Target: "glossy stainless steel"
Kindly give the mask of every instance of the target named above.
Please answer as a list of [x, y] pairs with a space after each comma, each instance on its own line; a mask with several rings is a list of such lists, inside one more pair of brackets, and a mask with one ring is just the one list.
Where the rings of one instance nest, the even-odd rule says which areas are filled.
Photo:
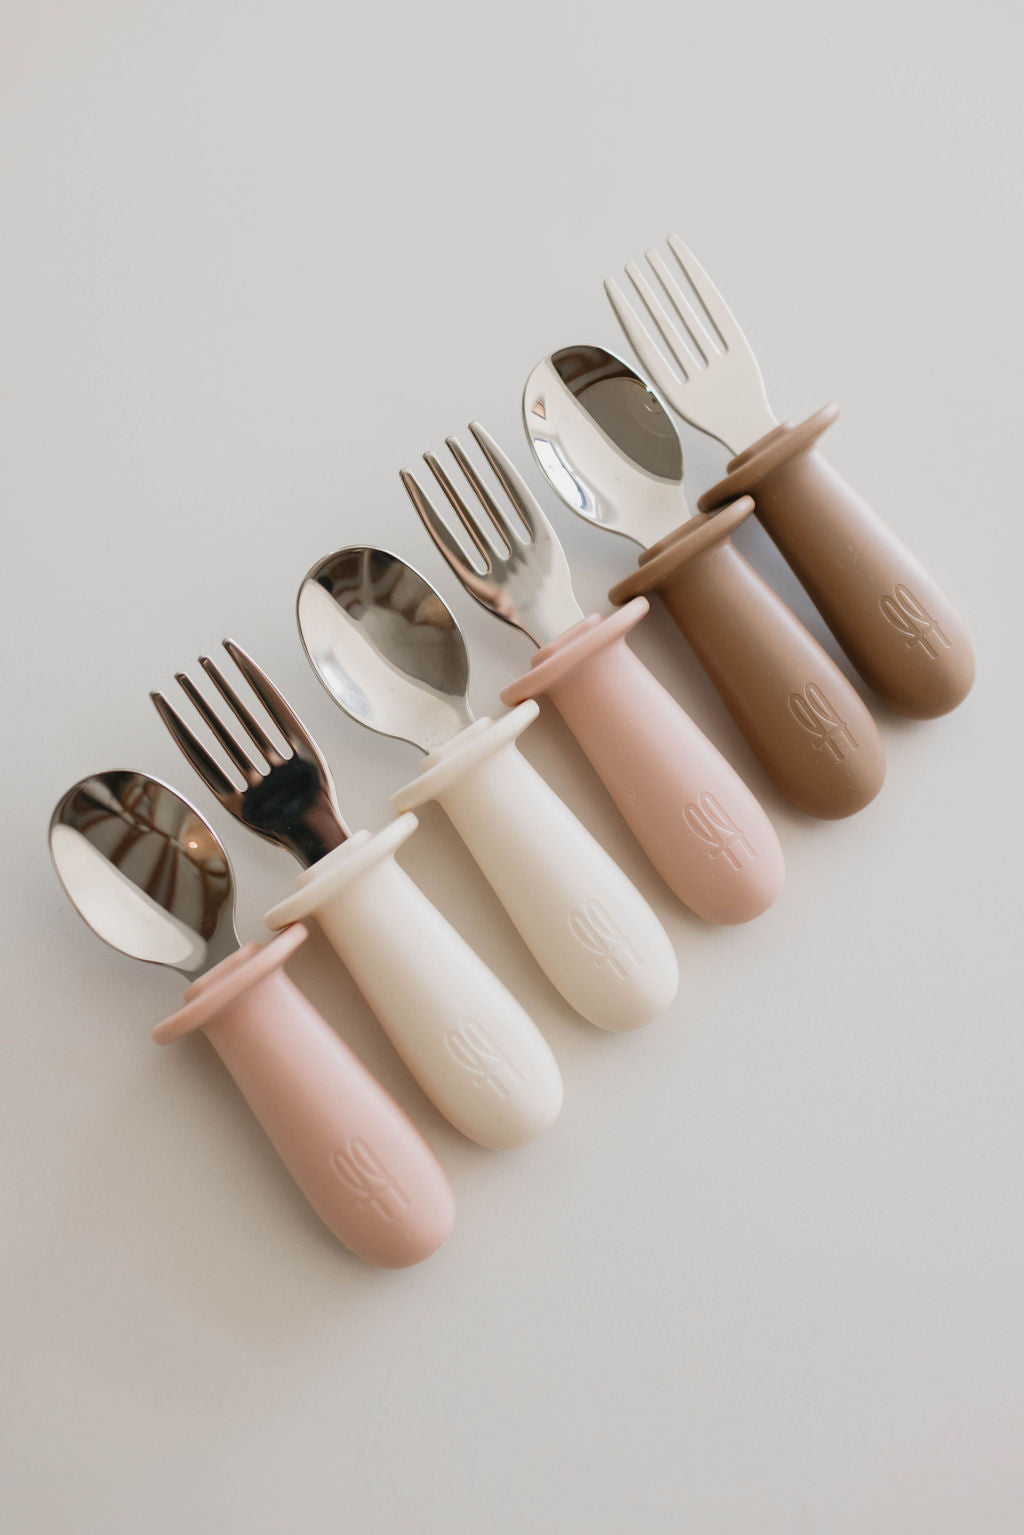
[[598, 346], [578, 346], [563, 349], [544, 359], [529, 375], [523, 395], [524, 425], [537, 461], [560, 499], [581, 517], [647, 547], [676, 530], [690, 516], [683, 489], [683, 456], [677, 432], [657, 395], [622, 359]]
[[131, 957], [170, 967], [196, 978], [239, 947], [234, 925], [234, 889], [229, 859], [214, 832], [198, 811], [166, 784], [141, 773], [112, 771], [92, 775], [75, 784], [58, 803], [50, 820], [49, 847], [60, 880], [80, 915], [101, 939]]
[[474, 721], [467, 694], [469, 666], [465, 643], [454, 616], [429, 582], [394, 553], [360, 545], [339, 550], [314, 566], [302, 581], [297, 602], [298, 630], [310, 662], [328, 693], [351, 718], [377, 732], [404, 740], [428, 752], [446, 742]]
[[258, 766], [185, 672], [175, 677], [244, 783], [241, 787], [226, 774], [162, 694], [153, 691], [150, 695], [163, 721], [189, 762], [225, 809], [253, 831], [292, 853], [305, 867], [313, 864], [347, 839], [349, 832], [341, 818], [329, 769], [313, 739], [265, 673], [233, 640], [225, 639], [224, 646], [290, 751], [280, 750], [209, 657], [199, 657], [200, 664], [266, 764]]
[[675, 264], [671, 267], [657, 250], [647, 250], [646, 259], [663, 297], [659, 296], [638, 263], [627, 263], [626, 272], [665, 349], [654, 338], [615, 281], [607, 279], [604, 288], [620, 323], [639, 359], [672, 407], [692, 425], [717, 439], [735, 453], [747, 447], [778, 424], [768, 404], [759, 365], [743, 333], [710, 278], [678, 236], [669, 236], [667, 243]]
[[485, 516], [484, 520], [468, 506], [445, 469], [432, 452], [423, 457], [466, 533], [470, 548], [454, 535], [411, 473], [402, 470], [401, 480], [427, 532], [469, 593], [484, 607], [543, 646], [583, 618], [563, 550], [542, 510], [511, 462], [477, 421], [468, 427], [511, 506], [512, 516], [507, 514], [457, 440], [449, 436], [445, 442]]

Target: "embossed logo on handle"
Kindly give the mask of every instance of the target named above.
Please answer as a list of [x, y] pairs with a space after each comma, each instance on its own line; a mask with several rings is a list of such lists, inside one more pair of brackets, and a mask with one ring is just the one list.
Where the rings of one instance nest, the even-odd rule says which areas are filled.
[[838, 762], [845, 759], [843, 740], [849, 750], [858, 750], [858, 744], [848, 726], [817, 684], [808, 682], [802, 692], [795, 692], [790, 695], [789, 706], [794, 718], [814, 739], [815, 750], [829, 750]]
[[751, 859], [758, 855], [745, 835], [710, 792], [706, 791], [700, 794], [697, 802], [688, 803], [684, 808], [683, 816], [690, 828], [708, 846], [710, 858], [723, 857], [732, 868], [738, 871], [741, 867], [741, 855], [744, 851]]
[[641, 955], [615, 922], [601, 903], [594, 899], [587, 902], [584, 910], [573, 910], [569, 916], [569, 926], [575, 938], [593, 955], [595, 966], [599, 968], [605, 965], [620, 978], [627, 978], [629, 962], [638, 967], [644, 963]]
[[522, 1084], [525, 1080], [523, 1075], [482, 1026], [470, 1019], [459, 1028], [449, 1031], [445, 1039], [446, 1046], [453, 1057], [472, 1077], [474, 1086], [481, 1089], [489, 1088], [499, 1097], [508, 1097], [511, 1084]]
[[355, 1194], [359, 1209], [374, 1208], [383, 1220], [393, 1220], [397, 1212], [396, 1206], [409, 1206], [410, 1200], [399, 1184], [366, 1141], [360, 1137], [352, 1137], [344, 1148], [336, 1149], [332, 1157], [332, 1165], [338, 1177]]
[[881, 611], [890, 624], [903, 635], [907, 648], [921, 647], [929, 659], [936, 659], [940, 647], [951, 648], [952, 643], [932, 616], [905, 584], [899, 583], [894, 588], [893, 594], [884, 594], [880, 600]]

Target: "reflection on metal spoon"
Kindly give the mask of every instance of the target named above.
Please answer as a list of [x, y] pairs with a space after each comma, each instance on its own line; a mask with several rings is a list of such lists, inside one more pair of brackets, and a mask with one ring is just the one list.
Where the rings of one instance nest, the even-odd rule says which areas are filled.
[[116, 770], [84, 778], [64, 795], [51, 817], [50, 849], [59, 877], [82, 918], [106, 943], [135, 958], [168, 966], [195, 978], [239, 947], [234, 927], [234, 895], [230, 863], [214, 832], [197, 810], [166, 785], [144, 774]]

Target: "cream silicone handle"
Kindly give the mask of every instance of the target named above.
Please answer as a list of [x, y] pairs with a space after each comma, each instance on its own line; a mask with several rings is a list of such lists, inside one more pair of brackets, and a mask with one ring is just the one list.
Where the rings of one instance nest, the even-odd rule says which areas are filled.
[[607, 1030], [636, 1029], [664, 1012], [679, 988], [676, 956], [664, 928], [634, 885], [517, 749], [515, 739], [536, 717], [539, 707], [530, 700], [499, 721], [481, 719], [425, 759], [420, 776], [391, 800], [394, 810], [410, 809], [432, 797], [441, 804], [544, 972], [569, 1003], [588, 1020]]
[[973, 648], [966, 626], [943, 591], [871, 508], [812, 445], [839, 413], [832, 405], [800, 425], [783, 424], [732, 462], [728, 476], [700, 498], [700, 508], [710, 510], [739, 493], [753, 493], [759, 517], [856, 668], [884, 702], [897, 712], [920, 718], [938, 717], [956, 707], [971, 689], [975, 672]]
[[467, 1137], [491, 1149], [513, 1147], [533, 1139], [552, 1123], [561, 1108], [563, 1089], [558, 1067], [549, 1046], [521, 1006], [394, 860], [394, 850], [417, 828], [415, 817], [405, 814], [374, 836], [362, 831], [299, 877], [297, 892], [267, 915], [268, 925], [278, 928], [302, 913], [314, 915], [416, 1080], [442, 1113]]
[[198, 1028], [206, 1034], [304, 1195], [335, 1237], [366, 1261], [386, 1267], [404, 1267], [425, 1259], [447, 1238], [455, 1215], [451, 1187], [433, 1152], [398, 1106], [284, 973], [281, 966], [307, 934], [298, 924], [262, 948], [249, 943], [187, 989], [185, 1007], [154, 1030], [156, 1041], [166, 1043]]
[[588, 617], [535, 656], [531, 673], [503, 691], [503, 702], [516, 703], [534, 692], [548, 692], [656, 869], [684, 903], [708, 921], [729, 925], [750, 920], [768, 908], [781, 890], [785, 867], [778, 839], [762, 808], [734, 770], [624, 642], [623, 636], [649, 611], [646, 599], [637, 597], [609, 618]]

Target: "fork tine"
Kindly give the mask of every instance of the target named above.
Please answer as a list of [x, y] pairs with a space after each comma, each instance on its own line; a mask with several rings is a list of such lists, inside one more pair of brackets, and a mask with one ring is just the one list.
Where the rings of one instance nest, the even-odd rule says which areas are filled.
[[175, 674], [176, 679], [191, 702], [221, 746], [248, 784], [254, 784], [262, 776], [254, 764], [223, 723], [220, 718], [186, 673], [180, 672]]
[[493, 497], [459, 442], [453, 435], [444, 440], [480, 503], [503, 542], [507, 552], [511, 553], [516, 543], [521, 541], [514, 531], [508, 519]]
[[224, 647], [264, 707], [278, 730], [294, 751], [321, 761], [320, 753], [304, 726], [282, 695], [254, 660], [235, 642], [228, 638], [223, 641]]
[[745, 339], [734, 317], [717, 289], [706, 272], [678, 235], [670, 235], [666, 241], [680, 267], [694, 288], [720, 337], [726, 350], [731, 346], [745, 343]]
[[452, 570], [462, 579], [464, 572], [475, 573], [468, 557], [410, 472], [403, 469], [400, 473], [401, 481], [426, 532]]
[[[644, 367], [658, 388], [670, 399], [679, 386], [679, 376], [662, 350], [641, 322], [637, 313], [613, 279], [606, 279], [604, 284], [605, 292], [627, 338]], [[685, 380], [688, 376], [681, 364], [679, 370]]]
[[638, 264], [632, 262], [627, 264], [626, 271], [638, 295], [684, 377], [690, 378], [700, 371], [702, 363], [692, 342], [688, 341], [672, 319]]
[[535, 541], [539, 530], [550, 534], [550, 525], [538, 502], [511, 461], [478, 420], [469, 423], [469, 429], [506, 494], [514, 506], [526, 529], [530, 539]]
[[646, 258], [653, 271], [658, 278], [685, 330], [688, 343], [694, 349], [705, 364], [709, 361], [709, 353], [714, 351], [714, 342], [709, 331], [709, 322], [703, 321], [670, 271], [664, 259], [656, 249], [649, 249], [646, 253]]
[[272, 741], [211, 659], [201, 655], [199, 662], [227, 704], [271, 767], [284, 760]]
[[178, 714], [160, 692], [152, 691], [150, 696], [162, 720], [183, 754], [217, 799], [224, 802], [237, 794], [237, 790]]
[[[472, 516], [450, 477], [434, 453], [428, 452], [422, 456], [469, 537], [471, 545], [482, 561], [485, 572], [490, 571], [493, 563], [493, 551], [484, 538], [478, 524]], [[432, 507], [427, 503], [439, 524], [443, 525]], [[452, 546], [458, 549], [458, 541], [452, 536]], [[468, 568], [472, 568], [469, 562], [464, 560]]]

